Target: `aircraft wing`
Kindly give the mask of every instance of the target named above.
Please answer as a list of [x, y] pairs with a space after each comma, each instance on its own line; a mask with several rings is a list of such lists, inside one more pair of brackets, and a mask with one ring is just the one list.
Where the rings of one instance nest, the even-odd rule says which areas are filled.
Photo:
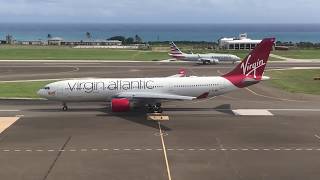
[[168, 78], [181, 77], [186, 77], [186, 70], [184, 69], [180, 69], [178, 74], [172, 75], [173, 76], [168, 76]]
[[153, 99], [170, 100], [192, 100], [197, 98], [198, 97], [186, 96], [177, 95], [161, 93], [145, 92], [122, 92], [115, 96], [118, 98], [138, 99]]

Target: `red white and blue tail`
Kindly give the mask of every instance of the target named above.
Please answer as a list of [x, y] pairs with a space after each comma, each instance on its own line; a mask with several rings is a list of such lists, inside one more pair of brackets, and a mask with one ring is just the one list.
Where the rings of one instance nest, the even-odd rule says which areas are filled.
[[227, 79], [231, 82], [236, 86], [240, 88], [249, 86], [250, 85], [255, 84], [259, 82], [264, 79], [264, 78], [263, 74], [269, 57], [270, 53], [275, 42], [275, 38], [267, 38], [262, 40], [250, 54], [239, 64], [230, 72], [222, 76], [223, 77]]
[[183, 56], [183, 52], [181, 51], [180, 50], [175, 44], [176, 43], [172, 42], [170, 44], [170, 51], [169, 55], [174, 58], [179, 58]]

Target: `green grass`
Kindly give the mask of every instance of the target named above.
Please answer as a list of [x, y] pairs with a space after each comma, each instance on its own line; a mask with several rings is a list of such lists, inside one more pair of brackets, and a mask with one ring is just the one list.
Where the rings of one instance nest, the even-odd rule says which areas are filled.
[[169, 57], [167, 52], [154, 52], [150, 51], [130, 50], [108, 49], [77, 49], [66, 47], [36, 47], [32, 46], [28, 47], [11, 47], [5, 46], [7, 47], [0, 48], [0, 59], [3, 60], [143, 60], [147, 61], [154, 60], [161, 60], [168, 59]]
[[[169, 46], [163, 49], [152, 48], [155, 50], [153, 51], [131, 50], [107, 49], [77, 49], [68, 47], [54, 46], [8, 46], [2, 45], [0, 48], [0, 60], [138, 60], [142, 61], [163, 60], [171, 58], [168, 54], [169, 50]], [[250, 52], [246, 50], [235, 51], [237, 50], [233, 50], [225, 51], [227, 50], [216, 51], [218, 50], [199, 49], [189, 50], [191, 49], [186, 47], [181, 50], [187, 53], [193, 52], [194, 53], [221, 53], [232, 54], [236, 55], [241, 58], [243, 58]], [[281, 60], [274, 58], [270, 58], [270, 60]]]
[[0, 85], [0, 97], [4, 97], [8, 98], [12, 97], [25, 98], [39, 98], [39, 97], [36, 93], [40, 88], [49, 83], [51, 82], [49, 81], [42, 81], [40, 82], [4, 82], [6, 83], [1, 82]]
[[320, 81], [318, 80], [313, 80], [314, 77], [320, 77], [320, 70], [285, 70], [281, 71], [267, 71], [266, 75], [271, 77], [271, 80], [266, 82], [269, 84], [274, 87], [282, 89], [288, 91], [288, 92], [299, 93], [313, 94], [320, 95]]
[[274, 51], [272, 52], [273, 54], [289, 58], [298, 59], [320, 59], [320, 49], [301, 49], [299, 50], [278, 51]]

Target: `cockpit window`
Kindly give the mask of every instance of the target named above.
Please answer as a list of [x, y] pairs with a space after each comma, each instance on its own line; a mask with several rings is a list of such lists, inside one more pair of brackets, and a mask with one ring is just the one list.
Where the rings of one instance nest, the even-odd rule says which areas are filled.
[[42, 89], [49, 90], [50, 90], [50, 87], [45, 87]]

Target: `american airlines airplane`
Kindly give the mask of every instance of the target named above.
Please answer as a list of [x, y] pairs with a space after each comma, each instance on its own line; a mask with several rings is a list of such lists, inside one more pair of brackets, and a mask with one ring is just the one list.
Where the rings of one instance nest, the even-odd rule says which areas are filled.
[[189, 61], [206, 64], [217, 64], [220, 62], [232, 62], [234, 63], [241, 60], [240, 58], [234, 55], [228, 54], [208, 53], [210, 54], [187, 54], [182, 52], [174, 43], [175, 42], [171, 42], [170, 45], [171, 45], [170, 48], [171, 50], [169, 54], [172, 57], [178, 60]]
[[199, 77], [194, 76], [186, 77], [183, 69], [179, 74], [167, 77], [147, 78], [123, 78], [119, 79], [101, 78], [65, 80], [51, 83], [42, 88], [38, 92], [39, 95], [49, 100], [60, 101], [63, 103], [63, 109], [65, 112], [68, 108], [66, 103], [70, 102], [93, 101], [110, 102], [112, 112], [122, 112], [129, 111], [133, 104], [146, 106], [146, 112], [162, 112], [161, 103], [165, 101], [192, 100], [202, 99], [220, 95], [258, 83], [263, 80], [269, 79], [268, 77], [262, 76], [269, 57], [270, 52], [275, 41], [275, 38], [267, 38], [262, 41], [247, 57], [230, 72], [221, 76]]

